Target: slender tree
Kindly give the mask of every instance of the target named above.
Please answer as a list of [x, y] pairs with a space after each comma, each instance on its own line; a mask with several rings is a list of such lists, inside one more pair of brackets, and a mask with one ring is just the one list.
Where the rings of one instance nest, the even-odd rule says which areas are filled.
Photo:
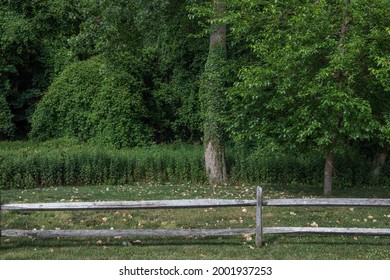
[[206, 174], [211, 184], [220, 184], [227, 181], [227, 175], [224, 150], [224, 132], [221, 118], [221, 114], [223, 110], [223, 104], [225, 88], [224, 85], [224, 76], [226, 56], [226, 24], [221, 21], [225, 11], [225, 5], [224, 0], [213, 0], [213, 6], [214, 16], [211, 22], [211, 27], [209, 51], [204, 73], [203, 78], [201, 92], [200, 96], [202, 105], [202, 112], [204, 119], [204, 138]]

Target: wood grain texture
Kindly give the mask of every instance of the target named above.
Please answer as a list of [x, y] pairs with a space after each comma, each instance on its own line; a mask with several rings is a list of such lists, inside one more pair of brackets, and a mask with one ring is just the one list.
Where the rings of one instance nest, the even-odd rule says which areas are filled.
[[135, 236], [216, 236], [231, 235], [254, 234], [256, 229], [250, 228], [242, 228], [240, 229], [186, 229], [164, 230], [18, 230], [14, 229], [4, 230], [1, 231], [1, 236], [6, 237], [37, 237], [42, 238], [65, 237], [94, 237]]
[[340, 207], [361, 206], [372, 207], [390, 207], [390, 199], [377, 199], [355, 198], [329, 198], [331, 199], [323, 198], [313, 198], [311, 199], [274, 199], [264, 200], [263, 203], [264, 206], [317, 206]]
[[263, 234], [294, 234], [303, 235], [307, 234], [318, 235], [343, 235], [366, 236], [390, 236], [390, 228], [345, 228], [311, 227], [263, 227]]
[[261, 187], [258, 187], [256, 193], [257, 198], [256, 213], [256, 233], [255, 242], [257, 247], [260, 247], [262, 244], [262, 236], [263, 232], [262, 221], [262, 216], [263, 196], [263, 191]]
[[236, 200], [214, 199], [196, 199], [192, 200], [161, 200], [139, 201], [123, 201], [89, 202], [76, 202], [54, 203], [33, 203], [11, 204], [4, 204], [1, 206], [1, 210], [17, 211], [52, 211], [85, 210], [110, 210], [133, 209], [159, 209], [170, 208], [168, 209], [177, 208], [196, 208], [219, 207], [255, 206], [256, 204], [254, 200]]
[[[230, 207], [257, 206], [257, 200], [237, 200], [215, 199], [195, 199], [193, 200], [161, 200], [139, 201], [119, 201], [97, 202], [76, 202], [54, 203], [32, 203], [10, 204], [1, 204], [1, 210], [16, 211], [29, 211], [82, 210], [109, 210], [132, 209], [153, 209], [176, 208], [196, 208], [219, 207]], [[347, 199], [343, 198], [325, 199], [314, 199], [270, 199], [261, 201], [263, 206], [288, 207], [301, 206], [345, 207], [357, 206], [366, 207], [390, 207], [390, 199]]]

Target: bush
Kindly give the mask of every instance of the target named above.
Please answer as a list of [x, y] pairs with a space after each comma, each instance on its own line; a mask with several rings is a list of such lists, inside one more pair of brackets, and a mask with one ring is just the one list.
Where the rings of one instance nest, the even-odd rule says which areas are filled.
[[32, 139], [41, 141], [55, 138], [68, 137], [75, 137], [81, 141], [112, 145], [118, 148], [128, 146], [135, 146], [145, 144], [149, 142], [152, 134], [151, 129], [140, 120], [146, 111], [142, 103], [142, 88], [132, 76], [118, 71], [110, 71], [103, 60], [97, 56], [86, 61], [77, 62], [67, 67], [54, 81], [47, 92], [39, 103], [35, 112], [32, 117], [32, 127], [30, 135]]

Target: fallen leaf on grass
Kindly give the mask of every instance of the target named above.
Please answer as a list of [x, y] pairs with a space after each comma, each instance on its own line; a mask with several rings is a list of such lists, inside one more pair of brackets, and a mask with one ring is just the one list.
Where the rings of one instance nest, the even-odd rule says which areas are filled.
[[290, 212], [290, 215], [294, 216], [298, 215], [294, 212]]
[[313, 222], [309, 225], [312, 227], [318, 227], [318, 224], [315, 222]]
[[249, 234], [244, 234], [242, 235], [246, 241], [251, 241], [252, 239], [251, 235]]
[[98, 244], [102, 244], [104, 242], [102, 240], [98, 240], [96, 243]]

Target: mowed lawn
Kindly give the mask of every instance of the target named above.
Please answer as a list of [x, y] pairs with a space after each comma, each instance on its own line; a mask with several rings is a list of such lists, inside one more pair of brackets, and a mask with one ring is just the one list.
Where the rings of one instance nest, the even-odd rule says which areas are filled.
[[[390, 237], [317, 236], [305, 236], [263, 235], [263, 246], [259, 248], [255, 247], [254, 235], [231, 236], [151, 237], [126, 238], [121, 236], [106, 238], [88, 238], [82, 237], [42, 239], [1, 237], [0, 259], [164, 259], [206, 259], [362, 259], [390, 259]], [[89, 211], [10, 212], [5, 210], [1, 214], [1, 229], [28, 229], [32, 230], [67, 229], [202, 229], [225, 228], [255, 228], [255, 207], [232, 207], [230, 208], [208, 208], [153, 210]], [[126, 186], [95, 186], [59, 187], [19, 190], [2, 190], [1, 195], [2, 203], [62, 202], [91, 201], [136, 200], [218, 198], [225, 199], [255, 199], [256, 186], [241, 185], [211, 186], [184, 184], [166, 184], [162, 185], [148, 184], [138, 184]], [[365, 227], [390, 228], [390, 208], [353, 207], [263, 207], [263, 222], [266, 227], [276, 226]], [[263, 186], [265, 198], [294, 198], [321, 197], [321, 186], [275, 185]], [[389, 187], [365, 188], [335, 189], [334, 197], [390, 198]]]

